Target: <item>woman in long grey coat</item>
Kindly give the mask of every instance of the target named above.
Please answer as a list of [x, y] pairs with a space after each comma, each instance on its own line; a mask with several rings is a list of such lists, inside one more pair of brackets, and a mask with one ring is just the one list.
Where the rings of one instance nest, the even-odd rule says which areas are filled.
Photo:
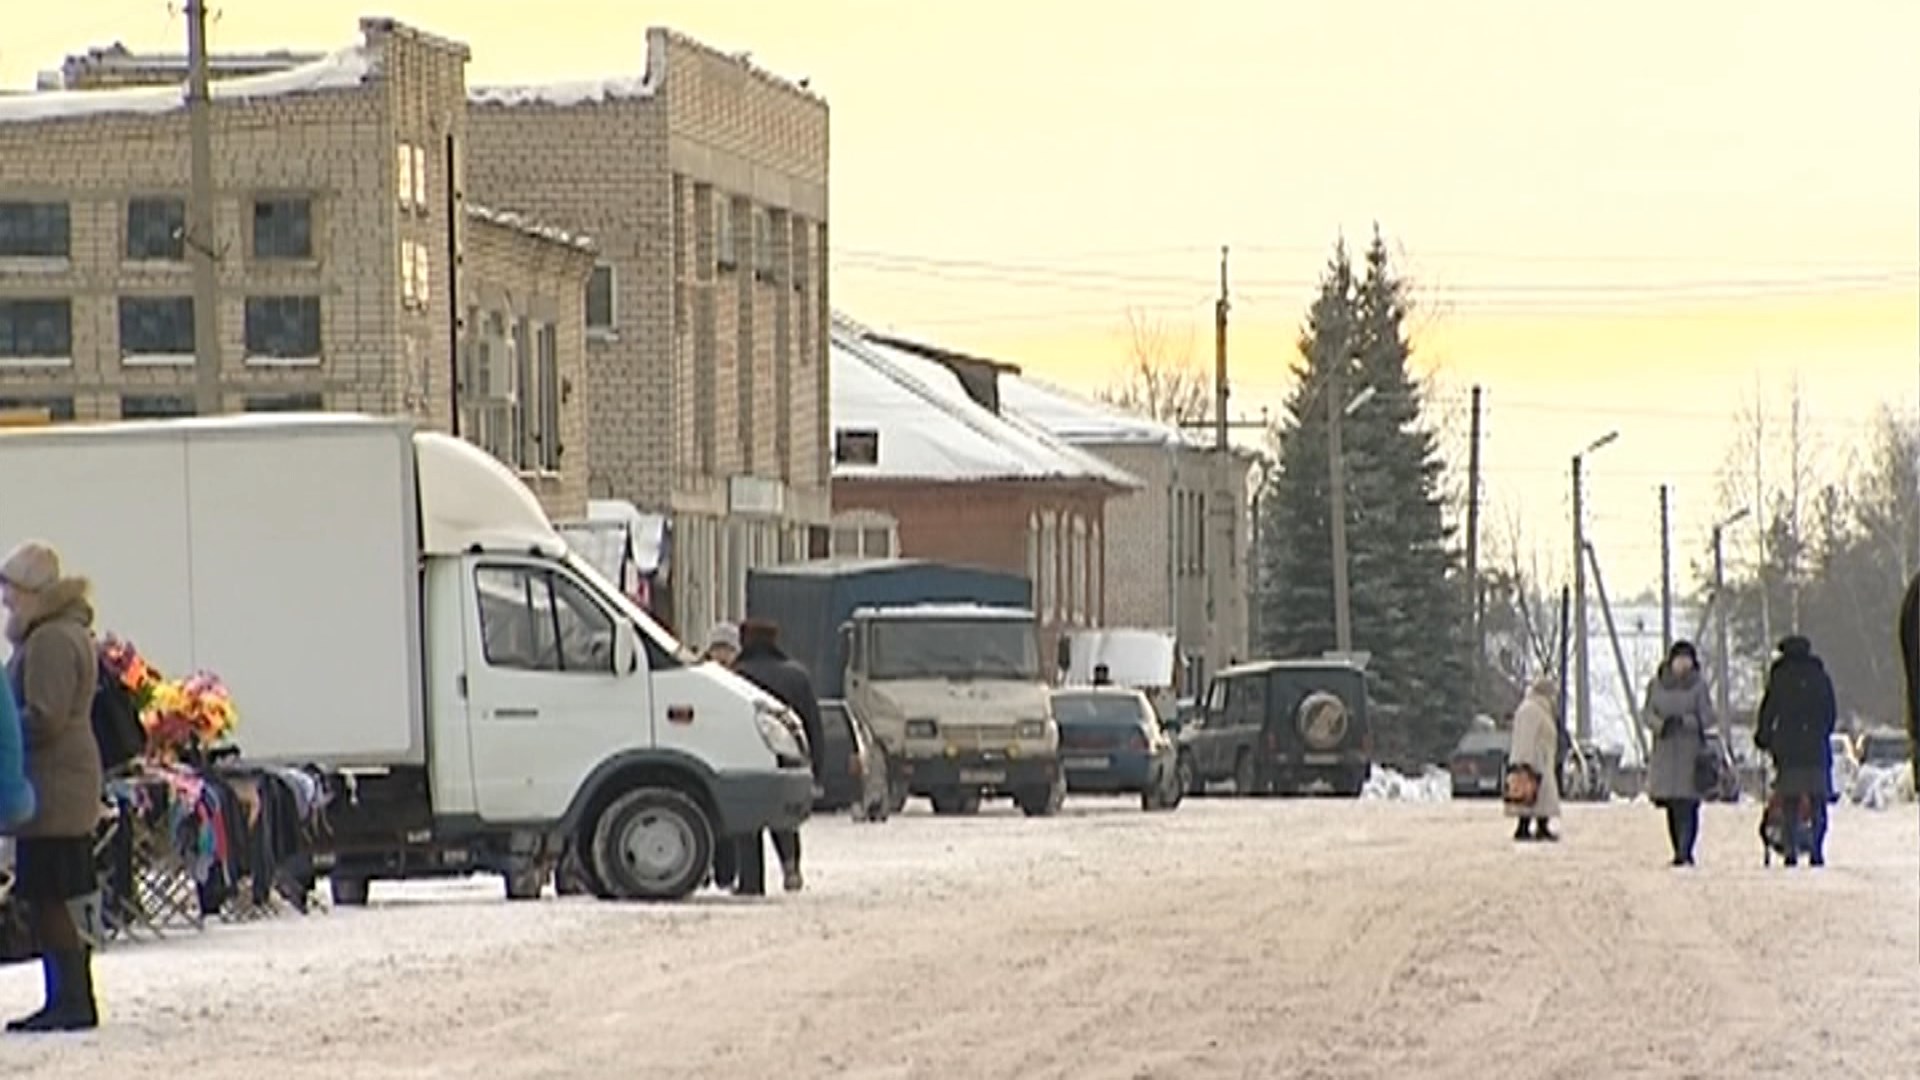
[[1557, 776], [1560, 752], [1554, 705], [1558, 687], [1551, 677], [1543, 676], [1533, 682], [1513, 718], [1508, 763], [1510, 767], [1523, 765], [1532, 769], [1539, 783], [1534, 802], [1526, 804], [1506, 803], [1506, 815], [1518, 818], [1514, 840], [1555, 842], [1560, 838], [1550, 830], [1550, 821], [1561, 813]]
[[1673, 867], [1692, 866], [1699, 829], [1701, 792], [1696, 782], [1696, 764], [1716, 724], [1709, 686], [1700, 670], [1697, 652], [1691, 642], [1675, 641], [1657, 675], [1649, 683], [1641, 719], [1653, 736], [1646, 783], [1649, 797], [1666, 812]]

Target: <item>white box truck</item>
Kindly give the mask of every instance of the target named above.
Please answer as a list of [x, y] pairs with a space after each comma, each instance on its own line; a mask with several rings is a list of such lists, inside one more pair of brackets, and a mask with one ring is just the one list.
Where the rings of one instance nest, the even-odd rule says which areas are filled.
[[510, 897], [536, 897], [565, 846], [577, 847], [594, 892], [616, 899], [682, 899], [706, 880], [717, 838], [795, 826], [810, 813], [812, 780], [797, 723], [783, 705], [718, 666], [700, 662], [565, 545], [531, 492], [505, 466], [469, 443], [399, 422], [350, 415], [281, 415], [0, 431], [0, 546], [38, 537], [57, 546], [70, 573], [92, 579], [100, 629], [126, 636], [165, 673], [211, 670], [227, 681], [241, 714], [235, 740], [248, 760], [317, 766], [339, 782], [318, 864], [329, 872], [337, 903], [364, 903], [368, 880], [492, 872], [506, 876]]

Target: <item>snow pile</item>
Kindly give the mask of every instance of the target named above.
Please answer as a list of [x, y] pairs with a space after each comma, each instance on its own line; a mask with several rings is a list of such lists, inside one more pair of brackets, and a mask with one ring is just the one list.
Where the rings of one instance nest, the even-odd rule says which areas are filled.
[[1905, 764], [1896, 766], [1868, 765], [1861, 766], [1846, 794], [1852, 802], [1868, 809], [1883, 810], [1902, 803], [1911, 803], [1917, 800], [1912, 768]]
[[1361, 799], [1432, 803], [1452, 800], [1452, 779], [1448, 772], [1437, 767], [1429, 767], [1420, 777], [1410, 777], [1391, 769], [1375, 766], [1361, 794]]
[[[56, 90], [0, 97], [0, 122], [25, 122], [73, 119], [98, 115], [161, 114], [185, 107], [182, 85], [129, 87], [106, 90]], [[209, 93], [215, 103], [235, 103], [362, 87], [375, 72], [375, 58], [370, 48], [359, 46], [336, 51], [325, 58], [277, 72], [218, 80], [211, 85]]]
[[657, 92], [657, 84], [650, 73], [637, 77], [618, 77], [539, 84], [471, 87], [467, 97], [471, 104], [512, 107], [533, 105], [560, 108], [604, 104], [617, 101], [651, 98]]

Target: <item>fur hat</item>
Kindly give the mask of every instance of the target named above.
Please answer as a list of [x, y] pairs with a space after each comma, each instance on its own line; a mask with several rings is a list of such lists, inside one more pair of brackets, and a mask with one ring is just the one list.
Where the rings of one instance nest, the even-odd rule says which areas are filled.
[[49, 545], [40, 541], [27, 541], [17, 546], [0, 565], [0, 581], [26, 592], [43, 592], [62, 580], [62, 570], [58, 553]]

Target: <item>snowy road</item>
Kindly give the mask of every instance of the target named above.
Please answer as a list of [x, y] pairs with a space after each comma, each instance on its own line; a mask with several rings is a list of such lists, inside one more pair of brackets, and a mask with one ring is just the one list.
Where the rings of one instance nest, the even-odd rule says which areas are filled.
[[[211, 929], [202, 936], [112, 950], [99, 963], [108, 1027], [94, 1035], [48, 1041], [0, 1038], [0, 1076], [356, 1077], [758, 1077], [1437, 1078], [1489, 1075], [1790, 1077], [1915, 1075], [1920, 1049], [1920, 861], [1914, 811], [1837, 810], [1831, 867], [1818, 873], [1761, 870], [1751, 808], [1710, 808], [1700, 870], [1680, 875], [1662, 866], [1663, 827], [1652, 809], [1623, 805], [1574, 808], [1562, 846], [1515, 849], [1495, 805], [1207, 800], [1151, 817], [1121, 803], [1074, 804], [1060, 820], [1034, 822], [1000, 811], [972, 821], [913, 816], [878, 827], [827, 819], [808, 828], [810, 891], [799, 897], [638, 908], [571, 900], [508, 906], [491, 883], [376, 890], [374, 908]], [[37, 968], [0, 968], [0, 1007], [17, 1013], [37, 1004]]]

